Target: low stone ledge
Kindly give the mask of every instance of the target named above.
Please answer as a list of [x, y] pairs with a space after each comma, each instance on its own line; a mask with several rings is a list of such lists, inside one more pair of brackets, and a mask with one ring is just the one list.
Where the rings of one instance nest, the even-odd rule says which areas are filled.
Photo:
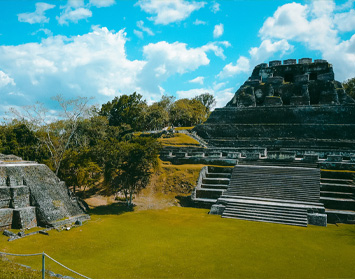
[[308, 224], [313, 225], [319, 226], [323, 226], [326, 227], [327, 225], [327, 214], [315, 213], [308, 213], [307, 216], [308, 220]]

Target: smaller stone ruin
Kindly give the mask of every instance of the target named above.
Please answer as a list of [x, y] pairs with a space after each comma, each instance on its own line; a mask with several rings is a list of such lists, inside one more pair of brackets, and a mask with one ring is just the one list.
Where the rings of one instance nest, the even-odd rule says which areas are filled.
[[11, 228], [18, 229], [32, 228], [37, 226], [52, 227], [68, 223], [72, 223], [78, 220], [82, 221], [89, 219], [89, 215], [85, 214], [83, 206], [80, 203], [69, 191], [65, 185], [46, 165], [24, 161], [19, 157], [12, 155], [6, 155], [0, 154], [0, 231]]

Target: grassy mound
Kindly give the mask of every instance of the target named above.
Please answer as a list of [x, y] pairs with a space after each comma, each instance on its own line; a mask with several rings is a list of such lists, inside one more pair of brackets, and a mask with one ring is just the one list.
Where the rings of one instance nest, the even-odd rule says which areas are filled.
[[[6, 236], [0, 236], [0, 250], [15, 253], [24, 253], [45, 252], [69, 267], [92, 278], [354, 278], [355, 238], [355, 225], [330, 225], [326, 228], [313, 226], [306, 228], [274, 224], [227, 219], [207, 214], [207, 210], [190, 208], [173, 207], [163, 210], [150, 210], [134, 212], [123, 212], [117, 211], [118, 215], [105, 215], [105, 211], [92, 215], [92, 220], [81, 227], [61, 232], [51, 231], [49, 236], [37, 235], [7, 243]], [[40, 270], [40, 259], [28, 258], [15, 258], [19, 262]], [[47, 259], [47, 268], [57, 273], [71, 275]]]
[[189, 146], [193, 146], [198, 147], [200, 146], [199, 142], [185, 134], [177, 133], [176, 132], [173, 136], [165, 137], [167, 136], [159, 138], [158, 141], [162, 143], [163, 146], [185, 147]]

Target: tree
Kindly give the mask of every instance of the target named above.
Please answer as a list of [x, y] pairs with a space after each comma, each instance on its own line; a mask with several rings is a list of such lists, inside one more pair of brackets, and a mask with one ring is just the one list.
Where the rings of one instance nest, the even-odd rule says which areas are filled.
[[215, 100], [214, 96], [206, 92], [206, 93], [199, 95], [194, 98], [195, 99], [199, 101], [205, 106], [206, 110], [207, 117], [208, 117], [211, 110], [216, 104], [216, 100]]
[[115, 97], [113, 101], [103, 105], [99, 114], [103, 116], [107, 116], [109, 120], [109, 125], [114, 126], [130, 125], [130, 126], [135, 132], [141, 129], [144, 122], [144, 116], [147, 105], [145, 100], [141, 100], [143, 96], [135, 92], [130, 95], [123, 95], [119, 97]]
[[79, 97], [75, 99], [71, 99], [65, 100], [61, 94], [51, 98], [58, 103], [61, 109], [59, 119], [51, 117], [47, 108], [43, 104], [38, 102], [34, 105], [28, 106], [24, 106], [21, 111], [12, 108], [11, 111], [13, 115], [31, 131], [35, 134], [37, 138], [47, 149], [50, 155], [51, 161], [51, 165], [57, 176], [65, 153], [68, 148], [77, 130], [80, 120], [87, 116], [89, 112], [89, 108], [88, 105], [89, 99], [85, 97]]
[[149, 137], [137, 137], [129, 141], [121, 141], [115, 145], [111, 145], [111, 149], [107, 150], [109, 156], [107, 162], [105, 170], [105, 183], [116, 193], [120, 192], [124, 194], [128, 206], [132, 206], [133, 195], [137, 193], [148, 184], [151, 175], [158, 163], [158, 158], [160, 146], [156, 139]]
[[171, 123], [175, 126], [192, 126], [201, 123], [207, 119], [206, 110], [205, 106], [199, 101], [195, 99], [190, 100], [188, 99], [179, 99], [172, 105], [170, 111]]
[[149, 106], [146, 112], [145, 119], [145, 123], [144, 128], [147, 130], [156, 130], [161, 129], [168, 125], [169, 121], [169, 116], [168, 111], [166, 111], [163, 107], [158, 104], [160, 103], [154, 103], [150, 106]]
[[342, 83], [344, 87], [346, 93], [351, 97], [355, 99], [355, 78], [352, 78], [347, 80]]

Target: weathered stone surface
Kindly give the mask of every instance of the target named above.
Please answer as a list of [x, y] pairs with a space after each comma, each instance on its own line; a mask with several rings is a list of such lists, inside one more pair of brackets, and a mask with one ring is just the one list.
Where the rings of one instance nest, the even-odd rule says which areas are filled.
[[[14, 161], [0, 164], [0, 198], [0, 215], [0, 230], [12, 226], [20, 228], [37, 226], [37, 223], [43, 226], [51, 225], [54, 221], [65, 219], [74, 216], [83, 215], [84, 212], [76, 199], [72, 199], [64, 182], [61, 182], [47, 166], [30, 162], [18, 162]], [[12, 207], [14, 210], [6, 207]]]
[[34, 207], [23, 207], [25, 208], [14, 209], [13, 214], [13, 216], [12, 227], [16, 229], [32, 228], [37, 226], [36, 212], [36, 208]]
[[8, 229], [11, 228], [13, 216], [13, 209], [7, 208], [5, 209], [0, 209], [0, 230]]
[[308, 213], [307, 216], [308, 220], [308, 224], [319, 226], [327, 226], [327, 214], [315, 213]]

